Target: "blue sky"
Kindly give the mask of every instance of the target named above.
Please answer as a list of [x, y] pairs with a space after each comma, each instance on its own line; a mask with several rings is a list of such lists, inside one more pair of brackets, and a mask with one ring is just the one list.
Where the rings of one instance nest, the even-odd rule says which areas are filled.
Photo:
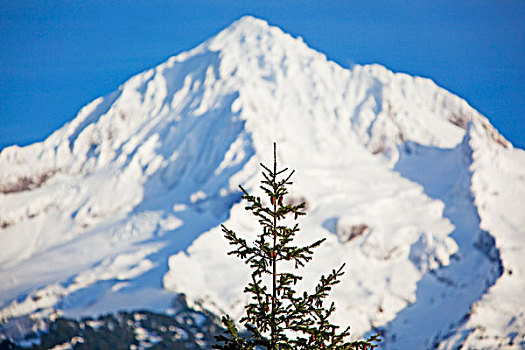
[[162, 62], [171, 56], [194, 47], [240, 17], [249, 14], [266, 20], [295, 36], [300, 36], [312, 47], [342, 65], [379, 63], [392, 70], [431, 78], [439, 85], [463, 98], [488, 118], [505, 137], [518, 147], [525, 149], [525, 0], [457, 1], [403, 0], [329, 1], [222, 1], [143, 1], [139, 0], [47, 1], [1, 0], [0, 5], [0, 149], [11, 144], [23, 145], [44, 139], [53, 131], [75, 117], [79, 109], [92, 100], [116, 90], [119, 85], [135, 74]]

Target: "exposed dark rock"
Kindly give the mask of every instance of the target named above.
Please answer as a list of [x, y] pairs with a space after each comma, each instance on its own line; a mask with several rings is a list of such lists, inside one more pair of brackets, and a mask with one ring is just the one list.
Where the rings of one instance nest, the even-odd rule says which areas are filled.
[[25, 176], [18, 177], [15, 181], [8, 183], [0, 185], [0, 193], [6, 194], [13, 193], [21, 192], [35, 189], [40, 187], [58, 171], [54, 169], [31, 177]]

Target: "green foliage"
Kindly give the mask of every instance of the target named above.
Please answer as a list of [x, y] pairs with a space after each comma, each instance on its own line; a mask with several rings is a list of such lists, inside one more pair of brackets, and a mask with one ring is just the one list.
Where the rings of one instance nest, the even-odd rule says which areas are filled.
[[[305, 266], [312, 258], [313, 250], [322, 244], [325, 239], [321, 239], [306, 246], [294, 246], [293, 241], [295, 236], [300, 230], [296, 220], [304, 214], [305, 202], [296, 205], [286, 204], [287, 186], [292, 185], [291, 178], [294, 172], [287, 169], [277, 170], [276, 147], [274, 143], [274, 162], [272, 170], [262, 164], [264, 178], [260, 187], [264, 192], [268, 200], [268, 205], [259, 197], [252, 196], [240, 185], [243, 197], [248, 203], [245, 209], [257, 218], [262, 229], [254, 242], [248, 242], [233, 231], [223, 226], [223, 231], [233, 249], [228, 255], [235, 255], [244, 261], [252, 270], [251, 281], [243, 291], [251, 296], [251, 300], [245, 307], [245, 314], [239, 322], [247, 329], [241, 334], [229, 316], [222, 317], [227, 334], [216, 336], [217, 344], [212, 347], [216, 349], [266, 349], [270, 350], [287, 349], [338, 349], [374, 349], [380, 340], [378, 333], [365, 340], [349, 341], [350, 327], [340, 330], [338, 326], [331, 324], [329, 319], [335, 310], [334, 304], [325, 305], [323, 301], [343, 274], [343, 266], [327, 275], [321, 277], [313, 292], [298, 293], [294, 287], [303, 278], [293, 272]], [[291, 272], [277, 270], [278, 264], [295, 267]], [[295, 223], [290, 227], [281, 222], [288, 218]], [[271, 277], [271, 286], [262, 282], [265, 276]]]

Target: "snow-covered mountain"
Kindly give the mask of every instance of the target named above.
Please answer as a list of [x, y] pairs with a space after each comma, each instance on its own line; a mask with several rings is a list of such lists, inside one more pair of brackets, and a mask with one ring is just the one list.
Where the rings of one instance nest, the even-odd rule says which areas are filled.
[[299, 38], [294, 38], [258, 19], [244, 17], [206, 42], [128, 80], [118, 90], [83, 107], [77, 117], [43, 141], [26, 147], [8, 147], [0, 152], [0, 315], [2, 336], [12, 336], [22, 326], [42, 327], [40, 320], [61, 315], [68, 317], [93, 316], [121, 310], [145, 309], [168, 312], [177, 293], [185, 293], [189, 302], [201, 302], [208, 310], [240, 316], [245, 300], [242, 290], [250, 273], [241, 262], [225, 254], [229, 248], [218, 225], [223, 224], [251, 238], [258, 228], [240, 201], [239, 184], [256, 193], [260, 176], [259, 162], [270, 164], [272, 143], [277, 141], [279, 164], [296, 169], [292, 198], [306, 201], [308, 215], [301, 222], [301, 241], [310, 242], [321, 237], [328, 238], [306, 270], [303, 285], [306, 289], [322, 274], [346, 261], [346, 275], [332, 294], [337, 306], [335, 322], [351, 325], [355, 338], [377, 328], [384, 332], [383, 349], [525, 348], [525, 151], [513, 148], [490, 123], [464, 101], [425, 79], [392, 72], [379, 65], [356, 66], [346, 70], [310, 48]]

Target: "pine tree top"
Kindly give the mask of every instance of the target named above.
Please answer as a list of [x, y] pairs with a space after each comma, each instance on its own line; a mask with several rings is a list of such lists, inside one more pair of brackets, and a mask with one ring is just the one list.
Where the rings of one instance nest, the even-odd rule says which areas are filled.
[[[239, 321], [246, 330], [240, 333], [229, 316], [222, 317], [227, 334], [217, 336], [218, 345], [212, 346], [216, 349], [327, 349], [341, 350], [345, 349], [374, 349], [380, 340], [378, 333], [365, 340], [349, 341], [351, 327], [341, 328], [331, 323], [330, 318], [336, 309], [334, 303], [325, 306], [324, 300], [343, 275], [344, 264], [327, 275], [322, 276], [312, 292], [304, 291], [300, 293], [295, 290], [296, 285], [302, 278], [296, 271], [311, 261], [314, 250], [324, 242], [324, 238], [303, 246], [294, 245], [294, 238], [300, 230], [297, 219], [304, 214], [305, 202], [293, 205], [287, 201], [288, 187], [293, 184], [291, 180], [294, 173], [286, 168], [279, 170], [277, 166], [277, 152], [275, 142], [273, 170], [261, 163], [263, 178], [260, 187], [268, 201], [252, 195], [241, 186], [242, 197], [247, 203], [246, 208], [258, 221], [261, 229], [254, 242], [249, 242], [226, 227], [222, 226], [225, 237], [233, 248], [228, 254], [237, 256], [252, 269], [251, 281], [243, 291], [250, 296], [250, 301], [245, 307], [245, 314]], [[292, 263], [293, 268], [288, 271], [280, 270], [285, 262]], [[263, 276], [271, 276], [272, 284], [268, 285], [263, 282]], [[286, 218], [293, 218], [293, 227], [282, 223]]]

